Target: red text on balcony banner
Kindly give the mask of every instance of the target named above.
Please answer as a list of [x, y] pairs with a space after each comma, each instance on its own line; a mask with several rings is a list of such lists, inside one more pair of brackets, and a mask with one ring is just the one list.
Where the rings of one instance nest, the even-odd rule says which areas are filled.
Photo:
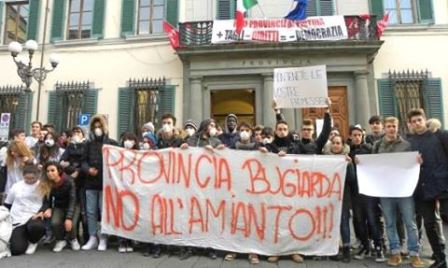
[[301, 21], [296, 21], [284, 19], [253, 19], [245, 20], [243, 29], [238, 35], [235, 30], [235, 20], [217, 20], [213, 21], [212, 39], [212, 43], [252, 42], [293, 42], [303, 40], [315, 41], [328, 40], [339, 40], [348, 39], [348, 34], [346, 24], [343, 16], [321, 16], [319, 17], [310, 17]]
[[268, 255], [284, 255], [294, 253], [317, 255], [333, 255], [338, 252], [341, 208], [346, 167], [346, 162], [344, 156], [317, 156], [299, 155], [280, 157], [273, 154], [266, 154], [225, 149], [212, 153], [200, 148], [178, 149], [168, 149], [156, 151], [133, 151], [107, 145], [103, 147], [104, 166], [102, 232], [140, 241], [174, 245], [215, 248], [220, 250]]

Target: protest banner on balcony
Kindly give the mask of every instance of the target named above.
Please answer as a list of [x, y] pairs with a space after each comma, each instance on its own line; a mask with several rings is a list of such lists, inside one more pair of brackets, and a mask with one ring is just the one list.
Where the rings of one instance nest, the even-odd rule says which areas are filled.
[[324, 156], [290, 155], [283, 157], [268, 153], [238, 151], [227, 149], [216, 151], [212, 153], [201, 148], [177, 149], [169, 149], [154, 151], [136, 151], [105, 145], [103, 149], [104, 167], [102, 232], [140, 241], [182, 246], [209, 247], [221, 250], [236, 252], [256, 253], [264, 255], [284, 255], [298, 252], [303, 254], [318, 255], [333, 255], [338, 252], [341, 209], [347, 161], [344, 156]]
[[244, 26], [241, 32], [237, 34], [235, 29], [235, 20], [217, 20], [213, 21], [212, 44], [240, 42], [294, 42], [303, 40], [312, 41], [339, 40], [348, 39], [347, 27], [343, 16], [322, 16], [318, 17], [310, 17], [301, 21], [296, 21], [284, 19], [245, 19]]

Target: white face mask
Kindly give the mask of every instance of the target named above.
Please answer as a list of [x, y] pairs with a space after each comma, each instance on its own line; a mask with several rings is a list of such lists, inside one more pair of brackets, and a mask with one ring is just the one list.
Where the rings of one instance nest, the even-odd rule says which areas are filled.
[[98, 137], [102, 136], [103, 132], [101, 128], [95, 128], [94, 133], [97, 137]]
[[217, 133], [217, 129], [214, 127], [209, 130], [209, 135], [212, 137], [216, 135]]
[[250, 139], [250, 135], [248, 131], [242, 131], [241, 133], [240, 131], [240, 136], [241, 140], [246, 141]]
[[164, 124], [162, 128], [165, 133], [167, 133], [171, 132], [173, 128], [172, 127], [172, 126], [168, 124]]
[[143, 149], [145, 150], [149, 150], [150, 149], [150, 145], [148, 143], [144, 143], [143, 145]]
[[189, 128], [185, 130], [188, 135], [189, 136], [193, 136], [195, 132], [196, 131], [192, 128]]
[[263, 140], [263, 144], [267, 144], [271, 143], [271, 140], [268, 138], [264, 138]]
[[134, 147], [135, 143], [133, 140], [125, 140], [124, 143], [124, 147], [127, 149], [132, 149]]
[[71, 139], [72, 143], [76, 144], [80, 143], [82, 139], [81, 138], [79, 135], [73, 135]]
[[56, 142], [52, 139], [49, 139], [45, 140], [45, 145], [48, 147], [52, 147], [55, 143]]

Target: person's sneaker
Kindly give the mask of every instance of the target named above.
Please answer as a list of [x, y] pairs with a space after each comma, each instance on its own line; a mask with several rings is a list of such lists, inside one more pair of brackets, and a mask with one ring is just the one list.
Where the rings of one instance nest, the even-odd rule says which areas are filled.
[[401, 255], [399, 254], [393, 254], [395, 255], [391, 255], [388, 259], [387, 264], [390, 266], [397, 266], [402, 263]]
[[124, 241], [120, 241], [119, 243], [118, 252], [121, 253], [126, 253], [126, 242]]
[[208, 254], [211, 259], [215, 259], [217, 258], [217, 254], [216, 250], [212, 249], [209, 249]]
[[153, 251], [152, 253], [152, 257], [155, 258], [160, 258], [161, 254], [161, 246], [159, 245], [154, 245]]
[[106, 251], [107, 249], [107, 238], [105, 237], [101, 237], [98, 245], [98, 251]]
[[134, 249], [132, 244], [129, 240], [128, 243], [126, 245], [126, 252], [131, 253], [135, 250]]
[[345, 246], [343, 247], [342, 258], [342, 262], [347, 263], [351, 262], [350, 246], [349, 248], [349, 246]]
[[192, 256], [193, 254], [191, 247], [186, 247], [181, 250], [181, 253], [179, 259], [181, 260], [185, 260]]
[[297, 263], [303, 263], [304, 261], [303, 257], [301, 255], [297, 254], [292, 254], [294, 255], [291, 255], [292, 260]]
[[30, 255], [34, 254], [38, 246], [38, 243], [29, 243], [25, 253], [26, 255]]
[[359, 260], [363, 260], [365, 258], [370, 256], [370, 250], [365, 247], [361, 247], [361, 248], [358, 252], [354, 257], [355, 259]]
[[71, 249], [74, 251], [79, 251], [80, 249], [80, 245], [77, 239], [75, 239], [77, 238], [73, 239], [70, 241]]
[[267, 258], [267, 261], [271, 263], [275, 263], [278, 262], [279, 258], [279, 256], [271, 256]]
[[425, 267], [425, 264], [424, 263], [419, 256], [411, 256], [411, 266], [415, 268], [421, 268]]
[[375, 256], [375, 262], [380, 263], [384, 262], [388, 259], [386, 259], [383, 252], [381, 248], [377, 248], [379, 249], [376, 249]]
[[64, 240], [59, 240], [61, 241], [57, 241], [53, 249], [53, 252], [60, 252], [64, 249], [67, 244], [68, 243]]
[[90, 236], [88, 241], [82, 248], [82, 250], [91, 250], [97, 247], [98, 245], [98, 241], [96, 237], [97, 236]]
[[430, 266], [428, 267], [431, 268], [447, 268], [447, 264], [446, 260], [439, 259], [435, 259], [437, 260]]

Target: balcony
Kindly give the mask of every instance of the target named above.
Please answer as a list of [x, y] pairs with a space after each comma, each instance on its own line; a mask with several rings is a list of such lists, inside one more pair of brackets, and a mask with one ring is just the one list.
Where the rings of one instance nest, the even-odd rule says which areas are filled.
[[[213, 21], [198, 21], [196, 22], [190, 22], [180, 23], [179, 27], [180, 37], [180, 45], [181, 49], [195, 48], [211, 46], [223, 46], [223, 44], [216, 45], [211, 42], [212, 41]], [[343, 41], [352, 43], [356, 41], [368, 42], [371, 41], [378, 41], [379, 39], [377, 35], [377, 17], [372, 15], [369, 19], [364, 16], [344, 16], [346, 27], [347, 25], [348, 39]], [[314, 43], [317, 41], [309, 41], [299, 40], [292, 43]], [[224, 46], [229, 46], [229, 44], [225, 44]], [[328, 42], [327, 40], [322, 42]]]

